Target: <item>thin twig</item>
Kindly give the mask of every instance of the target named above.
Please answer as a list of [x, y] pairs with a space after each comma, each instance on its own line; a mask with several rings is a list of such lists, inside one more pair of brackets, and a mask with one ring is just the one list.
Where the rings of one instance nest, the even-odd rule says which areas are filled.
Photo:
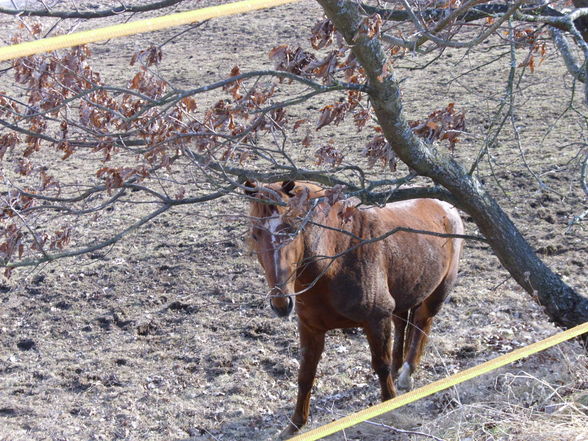
[[125, 13], [132, 13], [145, 12], [167, 8], [185, 1], [183, 0], [164, 0], [156, 2], [140, 5], [123, 5], [103, 10], [89, 11], [55, 11], [48, 8], [37, 10], [21, 9], [19, 8], [11, 9], [0, 7], [0, 14], [4, 14], [17, 16], [40, 17], [50, 17], [66, 19], [91, 19], [108, 17]]
[[382, 427], [386, 429], [391, 430], [397, 433], [422, 437], [429, 438], [436, 441], [443, 441], [445, 440], [434, 435], [425, 433], [420, 431], [400, 429], [396, 427], [392, 426], [379, 422], [374, 422], [366, 419], [365, 423], [375, 426]]

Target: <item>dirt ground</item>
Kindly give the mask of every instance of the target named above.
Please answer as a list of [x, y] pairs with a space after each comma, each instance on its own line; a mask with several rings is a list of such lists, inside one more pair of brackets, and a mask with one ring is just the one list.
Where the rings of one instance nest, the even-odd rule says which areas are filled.
[[[0, 281], [0, 441], [177, 440], [273, 440], [287, 422], [295, 401], [298, 348], [296, 322], [274, 318], [268, 306], [265, 281], [256, 260], [247, 247], [246, 201], [236, 196], [169, 212], [108, 250], [18, 273], [13, 278]], [[504, 135], [489, 162], [482, 164], [479, 175], [546, 262], [579, 292], [588, 293], [588, 237], [585, 221], [569, 228], [569, 222], [588, 208], [579, 185], [578, 144], [586, 134], [584, 105], [577, 104], [578, 113], [565, 111], [571, 99], [570, 82], [555, 51], [521, 84], [523, 105], [516, 117], [527, 168], [515, 140]], [[331, 440], [505, 440], [588, 441], [588, 359], [579, 342], [571, 341], [333, 436]], [[465, 248], [457, 287], [436, 319], [427, 351], [414, 380], [418, 387], [558, 332], [539, 305], [508, 276], [487, 246], [469, 241]], [[293, 5], [210, 21], [165, 48], [162, 74], [179, 87], [195, 87], [224, 77], [235, 63], [244, 71], [272, 67], [267, 54], [276, 44], [287, 43], [309, 47], [308, 30], [322, 14], [315, 2], [304, 0]], [[508, 58], [464, 76], [459, 75], [497, 56], [491, 40], [481, 53], [447, 53], [426, 70], [400, 69], [406, 109], [411, 118], [420, 118], [454, 100], [466, 112], [469, 132], [455, 153], [459, 160], [471, 162], [478, 152], [487, 115], [502, 90]], [[371, 369], [367, 341], [360, 330], [330, 332], [312, 398], [310, 429], [379, 402], [379, 384]], [[115, 82], [126, 75], [131, 53], [172, 36], [177, 30], [137, 36], [91, 46], [97, 63]], [[346, 124], [313, 134], [334, 139], [345, 152], [360, 152], [365, 140]], [[109, 232], [129, 215], [122, 207], [87, 225], [97, 232]], [[475, 225], [463, 214], [469, 232], [475, 232]], [[12, 18], [0, 18], [2, 26], [13, 26]], [[293, 112], [305, 113], [313, 106], [307, 105]], [[415, 64], [408, 54], [405, 67]]]

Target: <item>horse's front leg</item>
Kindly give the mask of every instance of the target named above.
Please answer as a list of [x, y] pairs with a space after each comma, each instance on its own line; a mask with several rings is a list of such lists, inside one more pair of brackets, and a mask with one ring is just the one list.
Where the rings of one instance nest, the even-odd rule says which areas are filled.
[[324, 348], [325, 332], [318, 332], [310, 329], [299, 320], [300, 348], [300, 366], [298, 376], [298, 392], [296, 405], [294, 413], [288, 426], [282, 432], [280, 437], [283, 439], [290, 437], [298, 431], [307, 421], [309, 415], [311, 390], [314, 382], [318, 363]]
[[376, 322], [370, 323], [364, 328], [367, 336], [371, 352], [372, 360], [372, 366], [379, 378], [381, 389], [381, 397], [383, 402], [396, 396], [396, 390], [393, 379], [392, 372], [391, 330], [392, 324], [390, 318], [383, 318]]

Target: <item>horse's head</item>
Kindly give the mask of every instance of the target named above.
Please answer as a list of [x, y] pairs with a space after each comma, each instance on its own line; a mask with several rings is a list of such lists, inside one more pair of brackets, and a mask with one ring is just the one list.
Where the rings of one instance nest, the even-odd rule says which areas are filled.
[[250, 203], [251, 233], [251, 244], [265, 273], [266, 279], [270, 288], [270, 303], [273, 310], [278, 316], [283, 317], [289, 316], [294, 308], [294, 302], [291, 295], [296, 293], [295, 283], [298, 266], [304, 255], [304, 245], [295, 216], [292, 216], [288, 202], [297, 195], [301, 188], [307, 188], [290, 181], [260, 186], [248, 181], [244, 184], [247, 188], [246, 193], [253, 198]]

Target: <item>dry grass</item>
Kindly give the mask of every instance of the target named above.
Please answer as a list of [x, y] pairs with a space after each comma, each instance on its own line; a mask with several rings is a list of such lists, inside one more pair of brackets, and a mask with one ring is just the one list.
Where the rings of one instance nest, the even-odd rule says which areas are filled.
[[[446, 440], [465, 441], [506, 441], [588, 441], [588, 395], [586, 391], [586, 382], [588, 375], [585, 356], [579, 354], [574, 361], [566, 360], [566, 367], [573, 370], [563, 377], [568, 381], [562, 382], [556, 372], [548, 372], [544, 369], [539, 369], [547, 378], [540, 377], [535, 366], [528, 366], [536, 370], [533, 374], [523, 370], [503, 374], [495, 378], [495, 392], [488, 395], [489, 400], [470, 403], [460, 403], [458, 393], [453, 393], [453, 400], [449, 402], [448, 409], [432, 422], [424, 425], [421, 429]], [[471, 389], [482, 386], [483, 380], [474, 382], [466, 387]], [[555, 349], [560, 355], [564, 355], [563, 351]], [[556, 364], [549, 369], [557, 368]], [[532, 360], [526, 363], [534, 364]]]

